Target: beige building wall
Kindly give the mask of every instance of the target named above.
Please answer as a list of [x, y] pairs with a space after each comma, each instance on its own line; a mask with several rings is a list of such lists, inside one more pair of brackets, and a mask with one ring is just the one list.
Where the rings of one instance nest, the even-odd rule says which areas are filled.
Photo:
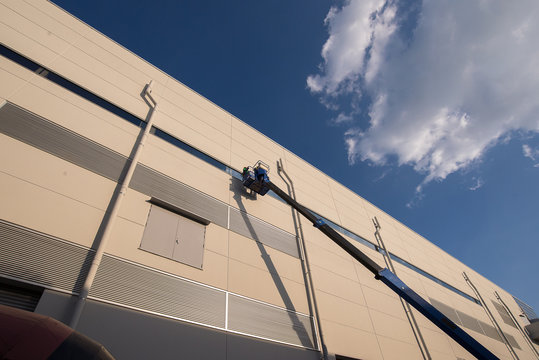
[[[292, 182], [298, 202], [376, 245], [373, 217], [380, 221], [382, 238], [390, 252], [472, 297], [477, 297], [462, 276], [463, 270], [469, 275], [501, 328], [515, 339], [521, 348], [515, 350], [520, 359], [534, 359], [533, 355], [518, 330], [505, 324], [491, 302], [497, 302], [493, 292], [497, 291], [515, 315], [521, 313], [510, 294], [289, 151], [177, 81], [51, 3], [46, 1], [1, 0], [0, 5], [0, 40], [2, 44], [143, 120], [150, 109], [139, 94], [150, 80], [154, 81], [153, 94], [159, 105], [154, 126], [238, 171], [260, 159], [271, 166], [270, 179], [285, 191], [288, 184], [277, 174], [276, 161], [280, 161]], [[156, 137], [150, 136], [141, 158], [141, 163], [202, 192], [233, 208], [238, 209], [294, 235], [299, 230], [305, 241], [324, 341], [330, 353], [365, 359], [420, 359], [422, 354], [399, 298], [303, 218], [297, 228], [290, 207], [270, 196], [251, 198], [239, 195], [229, 174]], [[149, 196], [129, 188], [105, 253], [139, 264], [303, 314], [313, 314], [301, 260], [212, 223], [207, 227], [203, 269], [197, 269], [138, 249], [150, 209]], [[4, 220], [87, 247], [92, 246], [115, 187], [116, 182], [3, 134], [0, 138], [0, 195], [3, 199], [0, 214]], [[0, 55], [0, 102], [7, 101], [28, 110], [124, 156], [129, 156], [140, 130], [125, 120], [11, 61]], [[485, 323], [493, 325], [483, 308], [407, 267], [394, 262], [397, 275], [426, 300], [431, 298]], [[414, 310], [421, 334], [433, 359], [472, 359], [471, 355]], [[500, 358], [511, 358], [505, 344], [477, 332], [468, 332]], [[352, 240], [363, 251], [384, 268], [387, 264], [380, 253]]]

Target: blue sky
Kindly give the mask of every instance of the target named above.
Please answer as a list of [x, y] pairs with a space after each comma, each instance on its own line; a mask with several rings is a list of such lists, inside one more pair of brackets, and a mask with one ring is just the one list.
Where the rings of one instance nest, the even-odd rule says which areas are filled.
[[539, 4], [536, 0], [504, 1], [404, 1], [376, 0], [347, 2], [307, 1], [158, 1], [153, 4], [140, 1], [104, 1], [80, 2], [56, 0], [57, 4], [298, 155], [524, 301], [539, 311], [538, 261], [539, 239], [539, 49]]

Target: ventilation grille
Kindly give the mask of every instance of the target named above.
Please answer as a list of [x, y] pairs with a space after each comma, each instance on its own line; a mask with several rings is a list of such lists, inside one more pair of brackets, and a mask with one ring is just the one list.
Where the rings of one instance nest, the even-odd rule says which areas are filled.
[[41, 296], [42, 291], [35, 291], [15, 286], [0, 283], [0, 304], [13, 307], [24, 310], [30, 311], [34, 311]]
[[431, 303], [435, 308], [441, 312], [448, 318], [456, 324], [460, 326], [462, 326], [463, 325], [457, 314], [454, 309], [432, 298], [429, 298]]
[[81, 136], [48, 120], [20, 108], [10, 103], [6, 103], [0, 110], [0, 132], [79, 166], [117, 182], [125, 165], [126, 160], [124, 156], [109, 149], [91, 140]]
[[299, 258], [297, 244], [295, 236], [268, 224], [246, 213], [233, 208], [231, 208], [230, 215], [230, 230], [281, 251], [297, 258]]
[[224, 328], [225, 324], [225, 292], [206, 287], [148, 269], [105, 255], [97, 273], [96, 278], [89, 295], [95, 298], [189, 321]]
[[44, 234], [28, 230], [5, 221], [0, 221], [0, 276], [5, 276], [71, 292], [78, 292], [82, 284], [82, 278], [87, 272], [94, 252], [77, 246], [69, 244]]
[[462, 322], [463, 326], [474, 331], [481, 333], [483, 333], [483, 332], [479, 324], [477, 319], [460, 311], [456, 310], [457, 313]]
[[130, 187], [135, 190], [145, 194], [162, 200], [189, 212], [211, 221], [216, 224], [223, 227], [227, 227], [227, 205], [196, 190], [172, 178], [158, 172], [143, 165], [139, 164], [136, 169], [131, 182]]
[[[431, 304], [437, 308], [441, 312], [455, 323], [461, 326], [485, 335], [497, 341], [503, 342], [503, 340], [500, 336], [496, 328], [467, 314], [446, 305], [441, 302], [429, 297]], [[511, 346], [520, 349], [520, 347], [513, 336], [504, 333]]]
[[479, 321], [479, 323], [485, 335], [489, 337], [498, 341], [502, 341], [502, 340], [497, 331], [495, 327], [493, 327], [493, 326], [481, 321]]
[[253, 301], [237, 296], [231, 294], [229, 297], [229, 315], [228, 326], [229, 330], [280, 341], [310, 348], [314, 348], [313, 339], [313, 334], [310, 317], [288, 311]]
[[504, 334], [508, 341], [511, 346], [520, 350], [521, 350], [521, 348], [514, 337], [513, 336], [508, 334], [504, 332]]
[[502, 305], [498, 303], [493, 300], [491, 300], [492, 303], [498, 312], [504, 323], [513, 327], [513, 328], [517, 328], [516, 327], [510, 316], [506, 310]]

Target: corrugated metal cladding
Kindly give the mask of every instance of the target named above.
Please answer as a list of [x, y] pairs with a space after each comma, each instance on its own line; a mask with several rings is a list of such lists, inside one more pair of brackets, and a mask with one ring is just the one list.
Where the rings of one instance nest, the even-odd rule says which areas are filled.
[[[226, 292], [186, 280], [113, 257], [109, 255], [104, 255], [89, 295], [95, 299], [192, 322], [226, 329]], [[48, 235], [33, 231], [0, 219], [0, 276], [34, 283], [43, 286], [74, 292], [79, 292], [83, 277], [87, 272], [94, 252]], [[229, 317], [228, 329], [250, 335], [307, 347], [314, 348], [312, 326], [310, 317], [230, 294], [229, 299]], [[20, 291], [16, 293], [2, 286], [0, 290], [0, 303], [7, 303], [32, 310], [38, 301], [40, 294], [27, 294]]]
[[[477, 332], [485, 335], [495, 340], [503, 342], [503, 339], [499, 335], [496, 328], [458, 310], [455, 310], [450, 307], [435, 300], [430, 297], [432, 304], [440, 310], [445, 315], [452, 320], [444, 311], [452, 310], [456, 312], [461, 321], [456, 323], [464, 327]], [[504, 332], [504, 334], [512, 347], [516, 348], [521, 349], [519, 345], [514, 337]], [[436, 306], [434, 302], [437, 302]]]
[[124, 156], [93, 141], [79, 135], [48, 120], [25, 110], [10, 103], [6, 103], [0, 110], [0, 131], [5, 134], [84, 168], [114, 181], [118, 180], [127, 160]]
[[[495, 340], [503, 342], [496, 329], [492, 326], [460, 311], [456, 310], [449, 306], [435, 299], [429, 297], [431, 304], [434, 306], [446, 316], [450, 319], [457, 324], [461, 326], [485, 335]], [[521, 349], [516, 341], [511, 335], [505, 334], [512, 346]], [[512, 340], [509, 339], [510, 336]]]
[[484, 322], [480, 321], [479, 322], [479, 323], [485, 335], [493, 339], [500, 341], [502, 341], [495, 327]]
[[236, 296], [231, 294], [229, 297], [229, 305], [228, 328], [230, 330], [298, 345], [310, 348], [315, 348], [313, 338], [313, 332], [311, 319], [307, 316], [284, 310]]
[[[10, 103], [6, 103], [0, 110], [0, 132], [114, 181], [118, 181], [126, 163], [126, 157], [91, 140], [77, 134], [50, 121]], [[167, 202], [177, 207], [206, 219], [227, 229], [228, 221], [228, 205], [180, 182], [168, 176], [139, 163], [130, 184], [131, 188], [144, 194]], [[299, 257], [295, 237], [288, 233], [251, 216], [243, 217], [238, 210], [232, 208], [232, 214], [234, 226], [231, 230], [293, 256]]]
[[190, 282], [105, 255], [97, 273], [96, 278], [89, 295], [94, 298], [160, 314], [203, 324], [225, 328], [226, 296], [225, 292]]
[[65, 242], [44, 234], [28, 230], [11, 223], [0, 220], [0, 275], [31, 282], [45, 286], [77, 293], [82, 285], [82, 278], [87, 272], [94, 252]]
[[474, 331], [481, 333], [483, 332], [481, 328], [477, 319], [458, 310], [456, 310], [457, 313], [462, 322], [463, 326]]
[[137, 166], [130, 185], [132, 189], [167, 202], [184, 210], [206, 219], [222, 227], [227, 227], [228, 209], [228, 205], [188, 186], [174, 179], [156, 171], [139, 163]]
[[281, 251], [297, 258], [299, 258], [296, 237], [280, 229], [270, 225], [244, 212], [233, 208], [231, 208], [230, 217], [230, 230]]
[[513, 327], [513, 328], [517, 328], [504, 306], [498, 303], [493, 300], [491, 300], [492, 303], [498, 312], [502, 319], [504, 323]]
[[513, 347], [521, 350], [521, 348], [514, 337], [511, 335], [504, 332], [504, 334], [508, 341], [511, 346]]
[[92, 298], [172, 317], [264, 338], [311, 348], [314, 348], [312, 323], [310, 317], [238, 296], [229, 293], [228, 310], [228, 328], [225, 323], [226, 305], [226, 292], [188, 281], [131, 263], [105, 254], [89, 296]]
[[448, 318], [456, 324], [462, 326], [462, 323], [454, 309], [434, 299], [429, 297], [431, 303], [435, 308], [441, 312]]
[[23, 288], [2, 283], [0, 283], [0, 305], [4, 305], [13, 307], [29, 311], [34, 311], [37, 305], [42, 294], [42, 291], [36, 291]]

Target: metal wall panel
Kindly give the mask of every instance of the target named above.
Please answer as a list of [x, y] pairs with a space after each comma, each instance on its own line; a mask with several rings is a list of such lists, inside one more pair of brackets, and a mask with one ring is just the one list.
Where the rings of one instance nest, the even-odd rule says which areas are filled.
[[493, 339], [498, 341], [502, 341], [502, 340], [497, 331], [495, 327], [484, 322], [480, 321], [478, 321], [485, 335]]
[[81, 136], [72, 131], [10, 103], [6, 103], [0, 110], [0, 132], [84, 168], [114, 181], [118, 181], [126, 162], [126, 157], [87, 138]]
[[172, 257], [175, 260], [197, 268], [202, 269], [203, 265], [204, 244], [206, 227], [201, 224], [180, 216], [178, 216], [178, 227]]
[[458, 310], [456, 310], [457, 313], [462, 322], [463, 326], [474, 331], [481, 333], [483, 333], [483, 331], [479, 324], [478, 320], [473, 317], [462, 312]]
[[504, 306], [498, 303], [493, 300], [491, 300], [492, 303], [498, 312], [504, 323], [511, 326], [511, 327], [516, 328], [516, 326], [509, 315]]
[[152, 205], [146, 224], [140, 246], [140, 249], [162, 256], [169, 258], [171, 258], [173, 253], [178, 224], [178, 215], [153, 205]]
[[87, 273], [94, 251], [90, 250], [62, 241], [51, 236], [30, 230], [5, 221], [0, 220], [0, 276], [5, 276], [30, 282], [44, 286], [60, 289], [71, 292], [78, 292], [82, 284], [83, 276]]
[[[488, 324], [462, 312], [454, 309], [434, 299], [429, 298], [433, 306], [434, 306], [450, 319], [459, 325], [472, 330], [483, 334], [497, 341], [504, 342], [494, 327]], [[515, 338], [508, 334], [504, 333], [511, 346], [520, 349], [520, 347]], [[501, 305], [492, 301], [494, 305], [502, 316], [502, 309], [504, 314], [507, 318], [509, 316]], [[458, 314], [456, 320], [452, 317]]]
[[429, 297], [431, 304], [437, 309], [445, 315], [445, 316], [458, 325], [462, 326], [462, 323], [458, 316], [453, 308], [446, 305], [434, 299]]
[[167, 202], [182, 209], [208, 220], [222, 227], [227, 227], [228, 209], [228, 205], [178, 181], [143, 165], [139, 164], [136, 169], [131, 182], [130, 187], [135, 190], [150, 196]]
[[225, 324], [225, 292], [210, 288], [115, 258], [105, 254], [97, 274], [89, 295], [94, 298], [139, 309], [198, 323], [224, 328]]
[[231, 294], [229, 297], [229, 305], [228, 328], [230, 330], [284, 342], [310, 348], [314, 348], [313, 333], [312, 325], [310, 317], [264, 304], [237, 296]]
[[164, 209], [152, 204], [141, 243], [140, 248], [146, 251], [201, 269], [203, 264], [205, 225], [199, 223]]
[[[503, 340], [498, 333], [495, 327], [488, 324], [462, 312], [454, 309], [434, 299], [429, 298], [433, 306], [434, 306], [450, 319], [459, 325], [485, 335], [497, 341], [503, 342]], [[516, 348], [520, 348], [514, 337], [505, 333], [505, 335], [511, 345]], [[493, 303], [499, 312], [504, 311], [506, 316], [509, 316], [501, 305], [497, 304], [493, 302]], [[458, 315], [455, 319], [452, 317]]]
[[[110, 179], [117, 182], [125, 168], [126, 157], [89, 139], [79, 135], [48, 120], [10, 103], [6, 103], [0, 110], [0, 132]], [[161, 200], [214, 223], [225, 228], [228, 226], [228, 205], [168, 176], [139, 163], [130, 184], [131, 188], [144, 194]], [[236, 209], [231, 208], [231, 230], [295, 257], [299, 257], [295, 236]]]
[[504, 332], [504, 334], [508, 341], [511, 346], [520, 350], [521, 350], [521, 348], [514, 337], [513, 336], [508, 334]]
[[293, 235], [260, 220], [246, 213], [231, 207], [230, 216], [230, 230], [281, 251], [297, 258], [299, 258], [296, 237]]

